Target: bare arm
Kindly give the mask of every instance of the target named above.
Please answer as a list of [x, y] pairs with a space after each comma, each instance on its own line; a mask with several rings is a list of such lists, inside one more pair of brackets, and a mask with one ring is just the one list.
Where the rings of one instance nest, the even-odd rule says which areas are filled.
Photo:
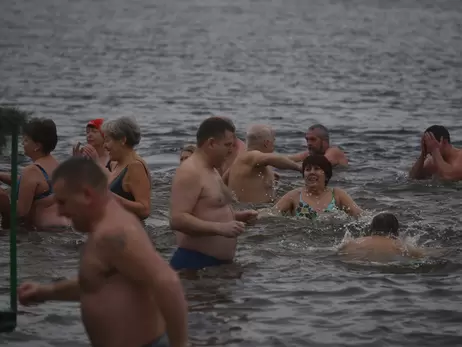
[[151, 199], [151, 183], [150, 178], [143, 163], [136, 161], [128, 166], [127, 178], [130, 191], [135, 199], [135, 201], [128, 200], [118, 195], [114, 194], [119, 203], [127, 210], [137, 215], [141, 219], [145, 219], [150, 215]]
[[301, 162], [308, 156], [308, 152], [304, 151], [306, 152], [296, 153], [298, 154], [288, 155], [288, 157], [289, 159], [295, 162]]
[[273, 210], [276, 210], [278, 213], [283, 214], [288, 214], [293, 215], [294, 213], [294, 209], [293, 196], [295, 191], [291, 191], [287, 193], [274, 205]]
[[[36, 176], [37, 172], [35, 166], [29, 166], [24, 169], [22, 173], [22, 177], [19, 190], [17, 204], [17, 216], [20, 218], [26, 217], [29, 213], [33, 202], [34, 197], [38, 184]], [[12, 189], [16, 189], [13, 186]]]
[[409, 172], [409, 176], [411, 179], [420, 180], [426, 179], [430, 177], [431, 177], [432, 173], [431, 167], [432, 167], [431, 163], [428, 159], [427, 161], [425, 155], [421, 153], [419, 157], [415, 163], [414, 163]]
[[343, 151], [336, 147], [331, 147], [326, 151], [325, 156], [331, 163], [334, 166], [338, 165], [343, 166], [348, 166], [348, 160], [346, 156]]
[[272, 166], [279, 169], [287, 169], [296, 171], [301, 172], [301, 166], [289, 158], [288, 156], [274, 153], [264, 153], [257, 151], [251, 151], [250, 154], [251, 154], [250, 159], [253, 166]]
[[0, 175], [0, 181], [6, 184], [11, 186], [11, 173], [3, 172], [1, 172]]
[[177, 170], [172, 183], [170, 203], [170, 227], [174, 230], [176, 230], [191, 236], [213, 236], [220, 235], [220, 227], [221, 223], [207, 221], [199, 219], [192, 214], [200, 196], [202, 189], [200, 174], [187, 168], [185, 171], [185, 165], [181, 165]]
[[74, 278], [75, 279], [64, 280], [51, 284], [42, 286], [43, 294], [43, 299], [49, 301], [47, 300], [64, 301], [80, 301], [80, 287], [78, 279]]
[[437, 149], [432, 152], [432, 157], [436, 167], [437, 172], [440, 177], [445, 180], [452, 181], [457, 181], [462, 179], [462, 169], [460, 166], [452, 165], [444, 161], [439, 149]]
[[339, 199], [340, 208], [344, 211], [351, 216], [356, 217], [361, 216], [359, 215], [363, 212], [362, 211], [356, 204], [353, 200], [344, 190], [337, 188], [335, 188], [336, 193], [337, 192]]
[[159, 308], [166, 323], [166, 330], [171, 347], [186, 347], [188, 340], [188, 307], [181, 282], [178, 276], [155, 250], [147, 235], [141, 232], [141, 226], [129, 225], [123, 230], [111, 232], [99, 240], [100, 249], [103, 253], [103, 259], [107, 260], [108, 264], [116, 268], [122, 276], [152, 294], [152, 298]]

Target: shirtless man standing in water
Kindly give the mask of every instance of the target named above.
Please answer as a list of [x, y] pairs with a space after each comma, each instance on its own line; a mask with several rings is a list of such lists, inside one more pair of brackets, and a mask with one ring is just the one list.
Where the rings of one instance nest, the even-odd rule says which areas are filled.
[[252, 125], [247, 132], [247, 150], [239, 154], [228, 172], [224, 178], [228, 183], [229, 188], [233, 191], [240, 202], [253, 203], [268, 203], [274, 201], [274, 183], [275, 179], [273, 171], [270, 166], [280, 169], [287, 169], [301, 172], [301, 165], [294, 162], [287, 156], [273, 153], [275, 138], [273, 130], [269, 126], [263, 125]]
[[176, 274], [155, 250], [146, 232], [142, 227], [138, 218], [121, 207], [109, 194], [107, 176], [95, 161], [79, 157], [73, 157], [60, 165], [53, 173], [52, 183], [60, 214], [71, 219], [77, 230], [88, 232], [88, 238], [81, 254], [79, 275], [77, 279], [65, 280], [47, 285], [32, 283], [23, 283], [18, 290], [20, 302], [24, 305], [52, 300], [69, 301], [80, 301], [82, 320], [92, 346], [105, 347], [186, 347], [188, 338], [187, 331], [187, 305], [180, 280]]
[[197, 132], [197, 148], [190, 158], [182, 163], [177, 170], [172, 183], [170, 207], [170, 225], [173, 230], [177, 231], [176, 235], [178, 247], [171, 260], [170, 264], [175, 270], [188, 269], [199, 269], [211, 266], [216, 266], [232, 262], [236, 251], [237, 237], [244, 231], [245, 223], [254, 221], [258, 213], [252, 210], [242, 211], [234, 211], [231, 205], [232, 196], [222, 179], [217, 169], [221, 167], [227, 155], [231, 153], [234, 140], [234, 127], [227, 121], [219, 117], [211, 117], [202, 122]]

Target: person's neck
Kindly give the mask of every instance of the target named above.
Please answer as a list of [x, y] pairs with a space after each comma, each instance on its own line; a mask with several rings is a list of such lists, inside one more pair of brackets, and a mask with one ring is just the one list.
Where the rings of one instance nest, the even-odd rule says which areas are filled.
[[309, 195], [318, 197], [323, 193], [326, 191], [326, 187], [321, 187], [323, 188], [316, 186], [306, 186], [305, 188], [305, 192]]
[[127, 150], [121, 157], [118, 161], [117, 159], [117, 165], [120, 167], [124, 167], [131, 163], [136, 157], [136, 153], [135, 151], [131, 149], [132, 150]]
[[50, 156], [50, 154], [36, 153], [34, 153], [34, 154], [30, 156], [31, 160], [34, 162], [38, 161], [39, 160]]
[[447, 149], [443, 154], [442, 152], [442, 156], [445, 161], [450, 161], [457, 156], [458, 156], [458, 150], [452, 146], [451, 147]]
[[251, 143], [246, 145], [246, 150], [249, 151], [257, 151], [264, 152], [263, 148], [261, 148], [263, 147], [256, 144]]
[[105, 217], [105, 212], [112, 198], [111, 198], [107, 192], [106, 191], [102, 197], [96, 201], [95, 205], [92, 209], [91, 207], [92, 215], [90, 218], [89, 229], [90, 233], [91, 232], [96, 230], [98, 225]]
[[207, 168], [212, 169], [218, 168], [214, 165], [214, 164], [210, 159], [210, 157], [202, 150], [203, 149], [197, 148], [193, 155], [197, 155], [204, 163]]

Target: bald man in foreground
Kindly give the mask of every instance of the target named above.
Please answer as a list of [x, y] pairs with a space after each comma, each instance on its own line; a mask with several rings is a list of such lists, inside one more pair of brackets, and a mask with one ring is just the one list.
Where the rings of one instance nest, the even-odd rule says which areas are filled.
[[225, 175], [224, 180], [240, 202], [253, 203], [266, 203], [273, 202], [275, 198], [274, 189], [274, 182], [275, 178], [273, 170], [270, 166], [280, 169], [286, 169], [301, 172], [301, 166], [293, 161], [287, 156], [273, 153], [274, 149], [275, 136], [271, 127], [264, 125], [253, 125], [248, 129], [246, 141], [247, 150], [239, 153], [229, 170]]

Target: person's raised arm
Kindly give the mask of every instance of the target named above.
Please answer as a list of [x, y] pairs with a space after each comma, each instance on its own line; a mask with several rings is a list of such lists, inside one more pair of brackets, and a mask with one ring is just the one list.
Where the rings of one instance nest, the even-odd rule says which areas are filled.
[[425, 143], [424, 136], [422, 136], [421, 143], [421, 151], [419, 157], [416, 161], [411, 168], [409, 172], [409, 178], [417, 180], [421, 180], [426, 179], [431, 177], [432, 173], [432, 164], [427, 158], [427, 149]]
[[289, 158], [287, 155], [283, 155], [274, 153], [263, 153], [259, 151], [252, 151], [248, 153], [250, 154], [249, 159], [252, 165], [257, 167], [260, 166], [272, 166], [279, 169], [287, 169], [296, 171], [301, 172], [301, 166], [297, 163]]
[[339, 207], [349, 215], [355, 217], [359, 217], [363, 211], [358, 206], [354, 201], [349, 195], [348, 193], [341, 189], [337, 188], [335, 188], [336, 191], [338, 195], [339, 199], [340, 206]]
[[221, 223], [205, 221], [195, 217], [192, 213], [200, 196], [202, 190], [201, 177], [199, 173], [185, 169], [181, 165], [177, 170], [173, 180], [171, 188], [170, 209], [170, 227], [174, 230], [176, 230], [191, 236], [210, 236], [221, 235], [220, 230]]
[[295, 162], [301, 162], [308, 156], [308, 152], [306, 151], [300, 153], [289, 155], [288, 154], [288, 158]]
[[103, 255], [103, 259], [108, 262], [109, 266], [116, 268], [121, 275], [151, 293], [166, 323], [166, 331], [171, 347], [186, 347], [188, 342], [188, 307], [181, 282], [178, 276], [155, 250], [147, 235], [143, 233], [136, 226], [130, 225], [123, 229], [110, 232], [98, 241], [99, 247]]
[[118, 195], [114, 194], [121, 205], [127, 210], [135, 214], [141, 219], [145, 219], [150, 215], [151, 205], [151, 182], [149, 173], [143, 163], [139, 161], [136, 161], [128, 166], [127, 175], [127, 181], [130, 191], [134, 197], [135, 201], [128, 200]]

